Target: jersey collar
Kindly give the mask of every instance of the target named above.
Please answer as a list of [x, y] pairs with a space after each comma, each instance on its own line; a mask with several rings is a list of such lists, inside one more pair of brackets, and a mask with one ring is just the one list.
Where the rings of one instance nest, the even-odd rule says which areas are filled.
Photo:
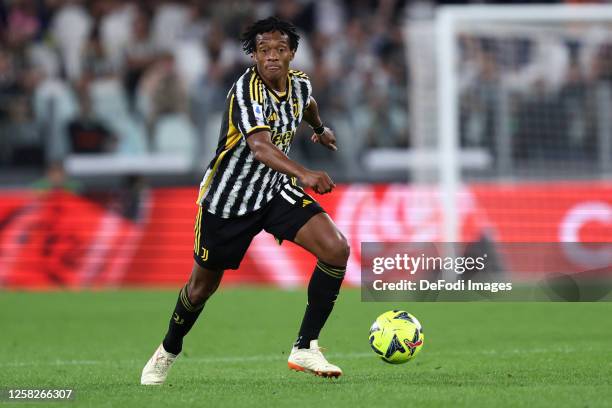
[[279, 95], [276, 91], [268, 86], [265, 82], [262, 77], [259, 73], [256, 66], [253, 66], [252, 70], [260, 79], [262, 83], [272, 96], [278, 102], [286, 100], [290, 100], [292, 91], [292, 85], [291, 76], [288, 72], [287, 79], [287, 90], [283, 95]]

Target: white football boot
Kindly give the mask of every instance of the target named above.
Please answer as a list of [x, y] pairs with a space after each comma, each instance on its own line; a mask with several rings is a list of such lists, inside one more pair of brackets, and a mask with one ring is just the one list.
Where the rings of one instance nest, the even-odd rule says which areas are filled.
[[142, 371], [141, 380], [141, 385], [159, 385], [163, 384], [167, 377], [169, 371], [172, 365], [178, 356], [170, 353], [164, 349], [162, 344], [161, 344], [146, 364]]
[[334, 377], [336, 378], [342, 375], [342, 370], [338, 367], [328, 362], [321, 352], [321, 349], [318, 344], [318, 340], [311, 340], [309, 349], [298, 349], [296, 345], [292, 349], [288, 359], [288, 367], [293, 370], [306, 372], [323, 377]]

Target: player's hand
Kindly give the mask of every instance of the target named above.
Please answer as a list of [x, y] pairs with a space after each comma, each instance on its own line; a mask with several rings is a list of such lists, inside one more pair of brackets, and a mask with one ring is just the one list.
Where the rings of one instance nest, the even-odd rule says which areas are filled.
[[311, 136], [311, 141], [314, 143], [319, 143], [329, 149], [333, 151], [337, 151], [336, 140], [335, 134], [332, 130], [327, 127], [324, 127], [324, 132], [318, 136], [316, 133]]
[[323, 171], [316, 171], [306, 170], [304, 174], [298, 178], [302, 186], [312, 188], [316, 193], [321, 194], [325, 194], [330, 192], [336, 186], [327, 173]]

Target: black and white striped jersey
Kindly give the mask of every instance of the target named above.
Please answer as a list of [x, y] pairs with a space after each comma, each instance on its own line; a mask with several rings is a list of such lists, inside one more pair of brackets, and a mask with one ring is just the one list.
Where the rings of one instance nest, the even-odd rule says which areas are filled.
[[207, 211], [223, 218], [237, 217], [259, 209], [271, 200], [281, 189], [284, 184], [289, 182], [289, 177], [270, 168], [256, 160], [246, 141], [251, 134], [261, 130], [270, 129], [273, 144], [288, 155], [291, 143], [302, 118], [304, 109], [308, 106], [312, 90], [308, 77], [302, 71], [290, 70], [287, 91], [282, 95], [267, 87], [258, 73], [255, 67], [251, 67], [235, 82], [228, 94], [218, 145], [215, 156], [208, 166], [200, 186], [198, 201]]

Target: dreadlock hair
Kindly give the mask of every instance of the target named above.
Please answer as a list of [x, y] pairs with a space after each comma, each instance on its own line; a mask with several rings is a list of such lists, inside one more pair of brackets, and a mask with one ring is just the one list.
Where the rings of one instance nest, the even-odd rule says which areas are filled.
[[256, 49], [256, 35], [271, 32], [279, 32], [287, 35], [289, 39], [289, 46], [292, 51], [296, 51], [298, 47], [300, 37], [297, 33], [296, 28], [292, 23], [280, 19], [273, 16], [257, 21], [247, 28], [245, 32], [242, 34], [241, 39], [243, 50], [250, 55], [255, 53]]

